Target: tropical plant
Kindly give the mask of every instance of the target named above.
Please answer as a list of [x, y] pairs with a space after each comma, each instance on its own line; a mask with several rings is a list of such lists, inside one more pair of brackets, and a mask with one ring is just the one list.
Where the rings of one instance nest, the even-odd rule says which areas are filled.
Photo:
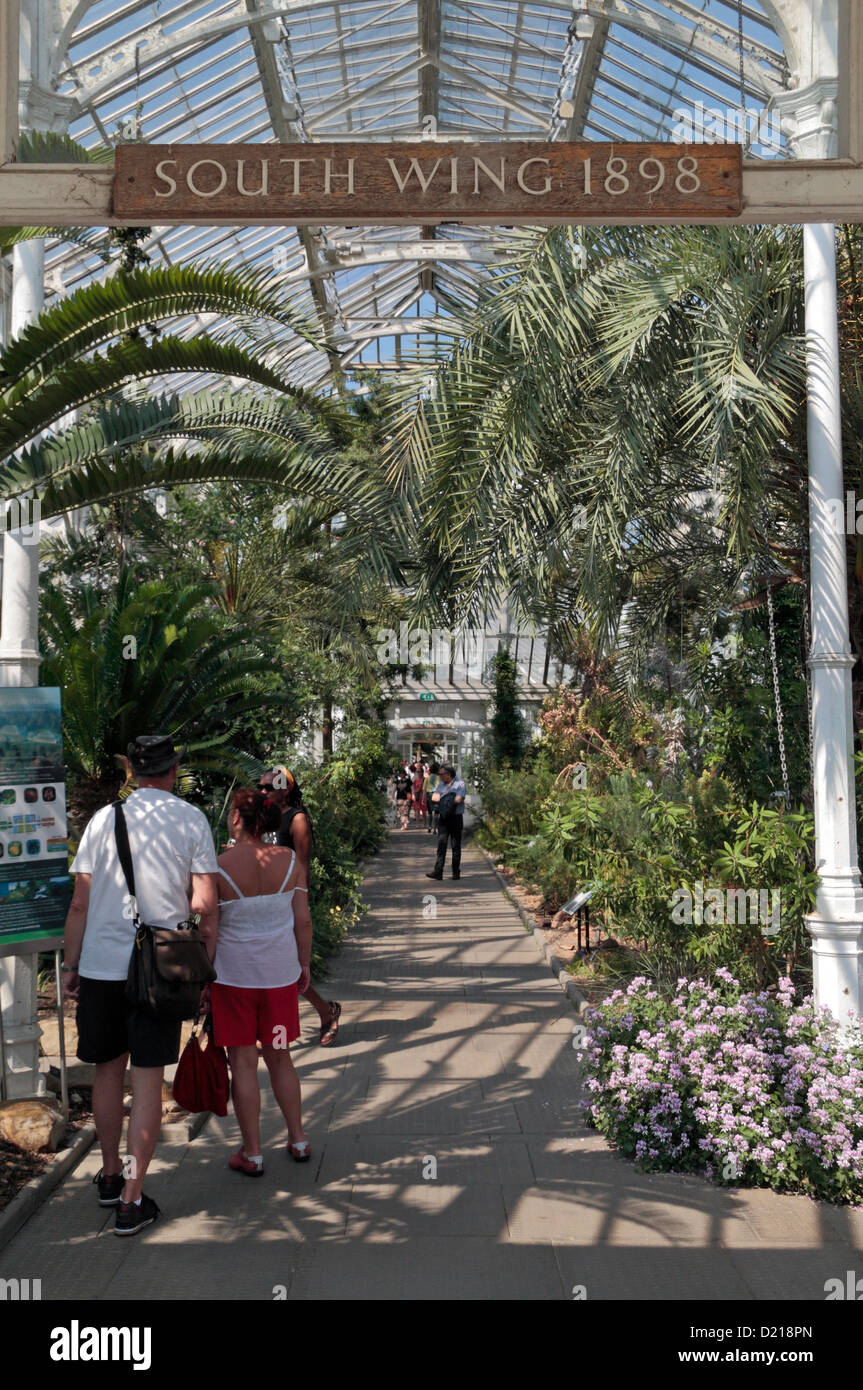
[[666, 643], [669, 629], [684, 636], [687, 652], [743, 601], [802, 576], [801, 509], [806, 470], [798, 423], [803, 402], [804, 361], [799, 237], [791, 229], [683, 228], [585, 230], [586, 263], [567, 227], [523, 233], [521, 250], [490, 276], [468, 333], [428, 383], [407, 392], [389, 455], [394, 478], [415, 480], [431, 535], [474, 610], [501, 592], [553, 630], [558, 644], [587, 624], [600, 657], [616, 647], [627, 656], [626, 675], [638, 681], [651, 648]]
[[146, 730], [169, 734], [188, 747], [184, 761], [198, 770], [218, 770], [222, 775], [256, 777], [261, 765], [231, 743], [241, 717], [254, 702], [276, 708], [286, 697], [283, 677], [275, 672], [273, 659], [264, 655], [252, 632], [225, 621], [213, 604], [210, 588], [201, 584], [176, 588], [168, 581], [152, 581], [138, 587], [125, 571], [108, 601], [84, 588], [72, 604], [57, 590], [46, 593], [42, 615], [42, 682], [62, 687], [64, 753], [73, 784], [70, 802], [73, 824], [78, 829], [96, 807], [111, 798], [122, 778], [116, 763], [133, 737]]
[[[217, 266], [137, 269], [84, 287], [46, 311], [0, 354], [0, 486], [8, 498], [36, 492], [44, 518], [148, 489], [191, 484], [215, 478], [255, 480], [277, 488], [273, 508], [295, 497], [312, 499], [327, 516], [345, 515], [349, 526], [362, 531], [367, 556], [382, 575], [399, 577], [391, 558], [408, 523], [404, 504], [395, 499], [368, 454], [352, 450], [354, 427], [350, 411], [327, 395], [296, 384], [291, 374], [298, 340], [317, 343], [317, 333], [267, 269], [252, 272]], [[160, 333], [150, 341], [134, 334], [143, 327], [206, 313], [219, 317], [206, 334]], [[160, 382], [199, 375], [211, 382], [196, 392], [160, 393]], [[144, 395], [138, 388], [153, 379], [157, 389]], [[81, 416], [73, 424], [61, 423], [74, 411]], [[245, 390], [219, 382], [248, 382]], [[136, 396], [123, 395], [134, 384]]]

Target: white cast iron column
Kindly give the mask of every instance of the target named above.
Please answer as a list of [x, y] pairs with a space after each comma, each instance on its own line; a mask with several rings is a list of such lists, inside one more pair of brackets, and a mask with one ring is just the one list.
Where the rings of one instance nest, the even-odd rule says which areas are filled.
[[[807, 406], [812, 644], [809, 658], [813, 701], [813, 766], [816, 861], [819, 877], [815, 911], [806, 920], [812, 939], [815, 998], [844, 1024], [850, 1012], [863, 1014], [863, 890], [858, 863], [854, 769], [851, 671], [854, 664], [849, 637], [846, 537], [836, 524], [837, 511], [844, 518], [844, 497], [835, 230], [833, 224], [808, 224], [803, 228], [807, 347]], [[828, 5], [807, 49], [812, 79], [805, 88], [785, 92], [772, 103], [786, 121], [795, 157], [822, 160], [837, 156], [837, 54], [838, 32]]]
[[[33, 533], [26, 525], [16, 534], [8, 530], [3, 537], [2, 607], [0, 614], [0, 686], [34, 686], [38, 684], [38, 525]], [[53, 67], [63, 57], [58, 42], [59, 6], [44, 0], [22, 0], [20, 22], [19, 129], [64, 131], [75, 101], [54, 91]], [[0, 997], [6, 1045], [8, 1095], [15, 1098], [44, 1093], [45, 1084], [39, 1073], [39, 1027], [36, 988], [37, 955], [24, 955], [0, 959]], [[40, 313], [44, 302], [44, 242], [35, 239], [14, 247], [11, 334], [16, 337]], [[8, 499], [0, 498], [5, 520]]]
[[[0, 686], [37, 686], [39, 665], [38, 632], [39, 526], [34, 516], [32, 527], [6, 531], [3, 537], [2, 598], [2, 625], [0, 629]], [[0, 962], [0, 993], [6, 1053], [7, 1095], [11, 1099], [44, 1093], [45, 1084], [39, 1073], [39, 1041], [41, 1037], [37, 1007], [37, 954], [4, 957]], [[16, 337], [41, 311], [43, 300], [44, 243], [38, 239], [15, 246], [13, 254], [11, 337]], [[8, 501], [0, 499], [5, 512]]]
[[[26, 503], [22, 507], [22, 529], [5, 531], [3, 543], [2, 601], [2, 626], [0, 630], [0, 686], [36, 686], [38, 682], [39, 655], [38, 650], [39, 551], [37, 518], [25, 515]], [[38, 238], [14, 246], [10, 337], [15, 338], [41, 313], [44, 301], [44, 242]]]
[[851, 671], [855, 663], [850, 650], [846, 538], [836, 525], [837, 513], [844, 518], [844, 485], [843, 478], [835, 237], [833, 224], [813, 224], [803, 227], [806, 298], [811, 596], [812, 602], [812, 645], [809, 661], [812, 677], [813, 711], [813, 761], [816, 843], [819, 883], [815, 912], [809, 915], [816, 999], [844, 1023], [850, 1010], [863, 1015], [863, 890], [858, 863], [854, 770]]

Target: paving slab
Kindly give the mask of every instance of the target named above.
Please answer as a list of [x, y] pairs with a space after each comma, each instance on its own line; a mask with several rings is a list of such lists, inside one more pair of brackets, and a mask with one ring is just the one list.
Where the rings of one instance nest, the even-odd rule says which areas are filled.
[[[661, 1303], [702, 1300], [710, 1302], [753, 1299], [752, 1291], [739, 1270], [728, 1260], [718, 1261], [713, 1249], [646, 1246], [610, 1247], [602, 1244], [575, 1246], [553, 1243], [567, 1297], [574, 1301], [586, 1300], [586, 1313], [594, 1301], [647, 1301]], [[657, 1309], [656, 1347], [665, 1349], [666, 1343], [659, 1309]], [[649, 1333], [644, 1342], [645, 1360], [651, 1356], [651, 1343]]]
[[560, 1300], [565, 1294], [554, 1250], [548, 1245], [531, 1248], [506, 1247], [491, 1237], [409, 1236], [399, 1242], [378, 1243], [347, 1239], [308, 1248], [294, 1278], [289, 1298], [301, 1300], [455, 1301], [459, 1300], [536, 1301]]
[[[326, 1141], [317, 1179], [321, 1184], [349, 1180], [355, 1185], [393, 1180], [415, 1184], [419, 1179], [466, 1186], [490, 1184], [502, 1186], [505, 1182], [531, 1184], [534, 1176], [527, 1144], [518, 1138], [447, 1137], [434, 1134], [425, 1136], [377, 1136], [367, 1137], [332, 1135]], [[425, 1172], [436, 1176], [426, 1179]], [[433, 1167], [427, 1162], [434, 1158]]]
[[391, 1243], [409, 1236], [455, 1237], [460, 1245], [462, 1238], [481, 1235], [496, 1238], [506, 1221], [502, 1190], [498, 1184], [463, 1185], [438, 1180], [416, 1183], [354, 1183], [350, 1196], [346, 1234], [350, 1238], [376, 1243]]

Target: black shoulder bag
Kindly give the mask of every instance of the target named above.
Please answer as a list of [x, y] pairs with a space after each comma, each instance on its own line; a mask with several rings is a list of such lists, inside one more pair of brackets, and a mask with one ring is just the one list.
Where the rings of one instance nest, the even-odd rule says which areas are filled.
[[433, 804], [435, 809], [439, 812], [441, 823], [445, 823], [455, 810], [456, 793], [453, 791], [442, 791], [438, 802]]
[[179, 1020], [197, 1017], [201, 992], [204, 985], [216, 979], [216, 973], [209, 959], [203, 939], [196, 927], [158, 928], [143, 924], [138, 916], [133, 865], [126, 821], [122, 801], [114, 802], [115, 837], [118, 854], [134, 909], [135, 939], [129, 964], [125, 993], [130, 1004], [156, 1017]]

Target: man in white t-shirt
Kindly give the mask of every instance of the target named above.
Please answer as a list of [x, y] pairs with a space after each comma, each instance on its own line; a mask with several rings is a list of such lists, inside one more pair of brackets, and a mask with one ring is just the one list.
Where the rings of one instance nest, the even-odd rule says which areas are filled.
[[[78, 1058], [94, 1064], [93, 1111], [104, 1164], [96, 1179], [100, 1205], [116, 1207], [115, 1232], [119, 1235], [135, 1234], [156, 1219], [159, 1209], [141, 1188], [160, 1130], [164, 1068], [178, 1060], [181, 1023], [152, 1017], [128, 1005], [124, 987], [135, 934], [132, 904], [116, 847], [113, 807], [105, 806], [86, 825], [71, 871], [77, 876], [65, 932], [66, 994], [77, 999]], [[173, 794], [180, 757], [169, 737], [142, 735], [127, 747], [137, 787], [124, 802], [134, 873], [135, 897], [140, 920], [154, 927], [177, 928], [197, 912], [210, 959], [214, 958], [218, 925], [217, 863], [212, 834], [204, 813]], [[122, 1128], [124, 1075], [130, 1060], [133, 1098], [129, 1123], [126, 1166], [121, 1164], [119, 1149]]]

